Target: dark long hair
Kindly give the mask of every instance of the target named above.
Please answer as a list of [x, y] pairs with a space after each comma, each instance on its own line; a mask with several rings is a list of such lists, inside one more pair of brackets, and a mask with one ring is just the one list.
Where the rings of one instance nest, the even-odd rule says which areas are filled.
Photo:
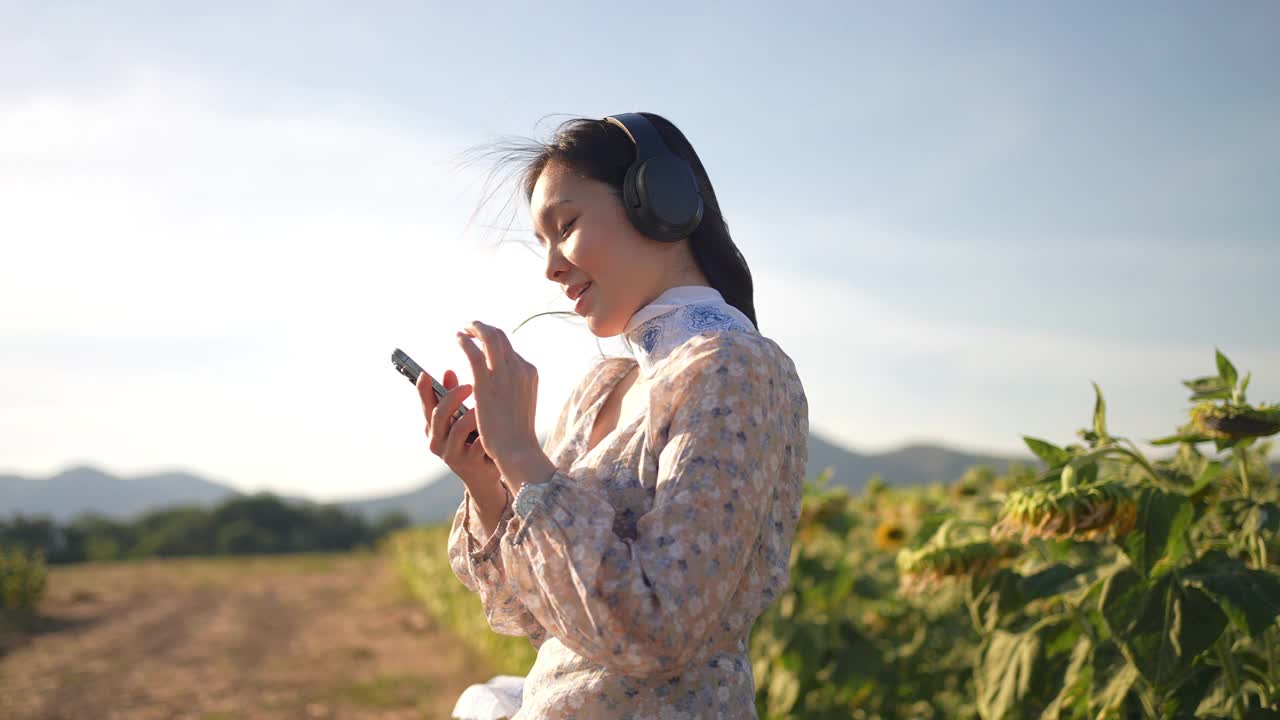
[[[527, 138], [511, 143], [498, 145], [494, 152], [500, 155], [498, 167], [515, 164], [517, 179], [526, 204], [530, 202], [536, 182], [549, 163], [560, 163], [577, 174], [606, 184], [621, 201], [623, 182], [628, 168], [635, 158], [636, 147], [621, 128], [600, 119], [575, 117], [560, 123], [551, 139], [545, 142]], [[654, 113], [640, 113], [653, 124], [669, 149], [688, 163], [692, 169], [704, 200], [704, 216], [688, 240], [697, 265], [709, 282], [728, 303], [742, 312], [759, 328], [754, 307], [752, 277], [746, 261], [732, 239], [713, 188], [702, 162], [685, 136], [673, 123]]]

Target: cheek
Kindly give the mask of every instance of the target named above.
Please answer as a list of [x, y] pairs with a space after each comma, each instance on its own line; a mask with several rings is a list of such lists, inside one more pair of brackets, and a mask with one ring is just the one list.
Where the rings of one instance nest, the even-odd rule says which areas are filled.
[[591, 279], [595, 279], [608, 276], [612, 257], [603, 238], [598, 235], [583, 231], [574, 235], [570, 242], [566, 243], [564, 250], [566, 259], [578, 268]]
[[616, 222], [595, 220], [589, 224], [585, 223], [565, 241], [562, 247], [565, 259], [579, 270], [581, 274], [599, 285], [591, 291], [597, 293], [594, 311], [612, 312], [611, 308], [628, 306], [636, 285], [643, 282], [639, 279], [646, 277], [649, 260], [644, 254], [640, 245], [648, 240], [634, 238], [628, 234], [629, 225], [621, 215], [621, 226]]

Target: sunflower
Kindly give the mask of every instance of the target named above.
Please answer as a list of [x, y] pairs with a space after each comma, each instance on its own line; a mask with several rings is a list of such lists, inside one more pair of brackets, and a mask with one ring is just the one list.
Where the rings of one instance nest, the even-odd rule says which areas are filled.
[[879, 524], [874, 533], [874, 539], [876, 546], [885, 551], [894, 552], [902, 548], [907, 539], [907, 532], [905, 527], [894, 519], [886, 519]]
[[897, 555], [897, 564], [900, 575], [900, 592], [904, 595], [915, 595], [941, 587], [947, 579], [990, 574], [1004, 560], [1020, 554], [1021, 548], [1012, 543], [973, 540], [956, 544], [927, 545], [918, 549], [904, 549]]
[[1115, 537], [1123, 536], [1133, 529], [1137, 512], [1136, 504], [1127, 487], [1117, 481], [1092, 485], [1065, 488], [1023, 487], [1011, 493], [1002, 508], [1000, 520], [991, 530], [991, 539], [999, 541], [1019, 537], [1024, 542], [1033, 537], [1056, 540], [1068, 539], [1083, 540], [1094, 540], [1108, 533]]
[[1280, 407], [1218, 406], [1208, 401], [1194, 407], [1190, 413], [1193, 424], [1208, 437], [1223, 440], [1235, 440], [1273, 435], [1280, 431]]

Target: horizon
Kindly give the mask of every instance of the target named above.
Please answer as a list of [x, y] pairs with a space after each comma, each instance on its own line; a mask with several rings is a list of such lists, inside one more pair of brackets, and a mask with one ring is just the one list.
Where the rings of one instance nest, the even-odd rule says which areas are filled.
[[[37, 477], [0, 468], [0, 476], [18, 477], [25, 480], [44, 481], [79, 470], [87, 470], [104, 474], [125, 481], [133, 481], [169, 475], [183, 475], [218, 484], [245, 495], [267, 493], [324, 504], [329, 503], [339, 504], [378, 499], [412, 492], [437, 482], [447, 481], [453, 472], [442, 463], [439, 470], [401, 487], [392, 487], [369, 494], [318, 498], [296, 493], [285, 493], [269, 488], [244, 487], [234, 480], [213, 476], [198, 469], [179, 465], [147, 468], [129, 472], [121, 472], [90, 461], [76, 460], [52, 473]], [[876, 457], [918, 450], [936, 450], [973, 456], [979, 458], [1039, 464], [1040, 460], [1024, 445], [1022, 452], [1004, 452], [934, 443], [912, 442], [872, 452], [846, 446], [820, 433], [810, 432], [821, 441], [846, 452], [863, 457]], [[1149, 452], [1155, 446], [1139, 441], [1152, 459], [1171, 457], [1175, 451], [1167, 448], [1158, 448], [1158, 452]], [[1272, 451], [1265, 457], [1273, 467], [1280, 465], [1280, 457]], [[808, 480], [813, 480], [824, 468], [811, 467], [807, 470]], [[945, 483], [946, 479], [940, 478], [934, 481]]]
[[[218, 478], [194, 468], [176, 465], [142, 469], [135, 471], [121, 472], [90, 461], [76, 460], [54, 472], [37, 477], [0, 468], [0, 476], [14, 476], [29, 480], [43, 481], [64, 474], [79, 470], [88, 470], [105, 474], [123, 480], [136, 480], [172, 474], [185, 475], [224, 485], [244, 494], [275, 491], [264, 488], [242, 488], [232, 479]], [[909, 443], [877, 452], [867, 452], [835, 443], [832, 439], [821, 434], [810, 432], [824, 442], [835, 445], [844, 451], [863, 456], [876, 456], [926, 448], [983, 457], [994, 457], [1013, 460], [1024, 459], [1031, 462], [1039, 462], [1027, 449], [1023, 454], [991, 452], [980, 449], [955, 447], [929, 443]], [[451, 471], [441, 463], [441, 469], [401, 488], [393, 488], [370, 495], [339, 496], [322, 500], [289, 492], [290, 496], [320, 502], [342, 503], [382, 497], [408, 492], [448, 478]], [[815, 477], [821, 468], [810, 468], [810, 478]]]
[[[240, 2], [210, 8], [59, 6], [30, 2], [0, 8], [0, 66], [27, 70], [0, 74], [0, 231], [12, 261], [1, 267], [0, 401], [4, 473], [46, 477], [77, 461], [127, 476], [180, 466], [248, 488], [319, 499], [387, 494], [448, 469], [425, 446], [419, 402], [387, 359], [400, 346], [437, 377], [449, 366], [467, 383], [470, 371], [452, 333], [473, 318], [507, 329], [536, 312], [569, 309], [557, 286], [544, 279], [523, 205], [505, 188], [480, 212], [486, 166], [459, 166], [465, 151], [515, 135], [544, 139], [559, 119], [647, 109], [673, 120], [697, 150], [753, 275], [759, 328], [793, 358], [809, 399], [811, 430], [863, 455], [919, 444], [1021, 454], [1023, 434], [1064, 445], [1091, 415], [1095, 380], [1106, 394], [1111, 428], [1129, 438], [1159, 438], [1187, 419], [1184, 380], [1213, 373], [1216, 347], [1253, 378], [1253, 401], [1280, 401], [1280, 343], [1272, 288], [1279, 263], [1277, 186], [1280, 46], [1272, 36], [1280, 5], [1239, 3], [1225, 9], [1178, 1], [1151, 8], [1033, 7], [991, 2], [958, 7], [749, 4], [724, 10], [670, 3], [686, 20], [678, 28], [598, 5], [367, 8]], [[582, 322], [539, 319], [509, 337], [539, 372], [538, 435], [544, 435], [598, 352], [620, 353], [618, 338], [595, 339]], [[643, 43], [656, 53], [617, 53], [622, 43]], [[705, 82], [676, 82], [696, 66]]]

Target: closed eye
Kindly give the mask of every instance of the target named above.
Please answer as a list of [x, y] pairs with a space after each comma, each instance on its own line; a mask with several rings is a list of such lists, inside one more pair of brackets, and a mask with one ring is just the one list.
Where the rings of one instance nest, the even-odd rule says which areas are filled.
[[562, 239], [574, 223], [576, 223], [577, 218], [574, 219], [568, 222], [561, 230], [560, 234]]

